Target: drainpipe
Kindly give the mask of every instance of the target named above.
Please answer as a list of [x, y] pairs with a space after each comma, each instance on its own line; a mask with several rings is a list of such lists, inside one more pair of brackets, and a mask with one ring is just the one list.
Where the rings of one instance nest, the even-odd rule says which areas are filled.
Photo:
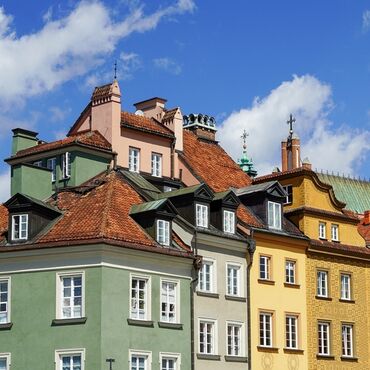
[[171, 179], [174, 179], [175, 174], [174, 173], [174, 162], [175, 148], [176, 138], [174, 138], [171, 144]]

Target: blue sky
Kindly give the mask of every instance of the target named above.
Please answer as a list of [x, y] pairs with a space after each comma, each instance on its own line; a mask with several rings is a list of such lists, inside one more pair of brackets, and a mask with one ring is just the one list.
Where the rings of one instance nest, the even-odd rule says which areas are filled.
[[[113, 78], [113, 61], [118, 60], [118, 74], [124, 110], [132, 111], [134, 102], [160, 95], [168, 100], [167, 107], [180, 106], [183, 113], [200, 112], [216, 116], [219, 129], [218, 140], [236, 160], [241, 151], [240, 136], [244, 127], [249, 132], [248, 151], [261, 175], [280, 165], [280, 142], [287, 134], [286, 120], [291, 112], [297, 117], [296, 129], [302, 141], [302, 156], [309, 158], [315, 168], [369, 178], [370, 169], [370, 3], [363, 1], [256, 1], [234, 0], [229, 2], [205, 0], [122, 1], [30, 1], [11, 0], [0, 2], [0, 158], [6, 158], [10, 155], [11, 127], [25, 127], [38, 131], [40, 138], [50, 141], [63, 136], [89, 100], [94, 86], [108, 82]], [[0, 163], [0, 201], [7, 197], [8, 172], [6, 163]]]

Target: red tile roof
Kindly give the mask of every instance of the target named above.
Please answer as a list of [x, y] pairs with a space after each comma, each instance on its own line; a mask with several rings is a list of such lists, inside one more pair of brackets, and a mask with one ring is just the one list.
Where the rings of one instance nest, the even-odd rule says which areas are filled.
[[54, 142], [40, 144], [23, 150], [18, 151], [15, 156], [10, 158], [15, 158], [47, 151], [60, 148], [74, 144], [74, 143], [79, 144], [87, 145], [93, 147], [106, 150], [111, 150], [111, 144], [97, 131], [84, 131], [86, 132], [79, 133]]
[[360, 234], [365, 240], [367, 245], [370, 245], [370, 224], [364, 224], [363, 219], [360, 224], [358, 226], [358, 230]]
[[332, 242], [319, 240], [315, 240], [311, 239], [310, 246], [309, 250], [320, 251], [332, 253], [332, 252], [336, 252], [345, 256], [351, 255], [368, 259], [370, 260], [370, 249], [366, 247], [361, 247]]
[[165, 136], [173, 138], [174, 136], [173, 132], [156, 120], [126, 112], [121, 112], [121, 124], [124, 126], [140, 130], [149, 132], [154, 134], [158, 134], [162, 136]]
[[0, 205], [0, 243], [4, 238], [4, 232], [7, 231], [8, 227], [8, 211], [6, 207], [1, 204]]

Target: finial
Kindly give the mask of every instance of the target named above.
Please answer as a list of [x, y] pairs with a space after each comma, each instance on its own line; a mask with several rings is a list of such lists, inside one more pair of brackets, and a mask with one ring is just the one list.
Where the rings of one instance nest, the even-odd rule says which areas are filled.
[[241, 138], [243, 141], [243, 149], [245, 150], [247, 147], [246, 142], [247, 138], [249, 135], [245, 129], [243, 131], [243, 135], [242, 133]]
[[114, 80], [118, 79], [117, 78], [117, 60], [115, 60], [114, 67]]
[[292, 114], [291, 113], [289, 119], [287, 122], [287, 125], [288, 123], [290, 127], [289, 130], [290, 137], [292, 137], [293, 131], [293, 123], [297, 122], [296, 121], [295, 117], [294, 119]]

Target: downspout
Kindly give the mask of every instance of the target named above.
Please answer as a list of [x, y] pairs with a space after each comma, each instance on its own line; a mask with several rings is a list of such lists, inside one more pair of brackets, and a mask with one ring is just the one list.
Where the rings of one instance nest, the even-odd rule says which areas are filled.
[[174, 138], [171, 144], [171, 169], [170, 171], [171, 175], [171, 179], [174, 179], [175, 174], [174, 173], [174, 162], [175, 148], [176, 138]]

